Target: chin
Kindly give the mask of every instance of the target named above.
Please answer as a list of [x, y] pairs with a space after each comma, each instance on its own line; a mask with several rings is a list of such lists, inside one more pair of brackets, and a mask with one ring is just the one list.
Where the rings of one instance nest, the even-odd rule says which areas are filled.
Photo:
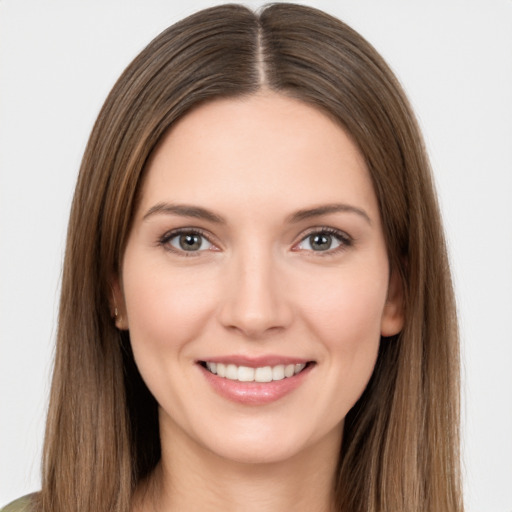
[[262, 443], [249, 446], [246, 445], [242, 446], [228, 446], [221, 448], [217, 446], [211, 451], [216, 455], [227, 461], [231, 461], [239, 464], [250, 465], [263, 465], [284, 463], [298, 456], [305, 451], [306, 447], [300, 446], [283, 446], [282, 443]]
[[293, 424], [287, 425], [284, 429], [282, 424], [278, 426], [274, 425], [253, 425], [251, 430], [246, 424], [245, 429], [226, 429], [206, 438], [200, 443], [214, 455], [227, 461], [231, 461], [240, 464], [254, 465], [263, 464], [279, 464], [303, 457], [309, 457], [313, 451], [324, 450], [326, 454], [339, 453], [343, 421], [332, 429], [324, 432], [320, 429], [306, 428]]

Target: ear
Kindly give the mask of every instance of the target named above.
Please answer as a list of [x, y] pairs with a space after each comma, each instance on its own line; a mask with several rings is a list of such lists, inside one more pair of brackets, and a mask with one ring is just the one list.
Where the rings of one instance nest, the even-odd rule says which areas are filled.
[[128, 319], [126, 311], [126, 307], [124, 298], [124, 294], [122, 290], [122, 285], [119, 277], [117, 275], [111, 279], [111, 296], [109, 301], [110, 305], [111, 315], [118, 330], [128, 330]]
[[405, 318], [404, 311], [404, 295], [403, 284], [399, 274], [396, 270], [392, 270], [390, 276], [387, 297], [382, 316], [381, 323], [381, 336], [386, 337], [394, 336], [402, 330]]

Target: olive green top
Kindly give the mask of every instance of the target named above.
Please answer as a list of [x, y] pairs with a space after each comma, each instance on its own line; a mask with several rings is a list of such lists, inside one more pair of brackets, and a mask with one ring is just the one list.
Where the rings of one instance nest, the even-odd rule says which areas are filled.
[[16, 500], [2, 508], [0, 512], [30, 512], [32, 508], [31, 505], [33, 494], [30, 494]]

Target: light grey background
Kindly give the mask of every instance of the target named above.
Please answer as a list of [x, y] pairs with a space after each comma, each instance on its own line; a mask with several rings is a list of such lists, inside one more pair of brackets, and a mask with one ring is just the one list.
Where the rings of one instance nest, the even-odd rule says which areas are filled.
[[[311, 0], [305, 3], [324, 9], [348, 22], [374, 44], [393, 67], [406, 89], [419, 118], [435, 172], [448, 237], [460, 313], [464, 371], [464, 408], [463, 415], [465, 492], [468, 512], [512, 512], [512, 61], [512, 0]], [[195, 10], [212, 5], [212, 1], [188, 1], [186, 8], [171, 0], [0, 0], [0, 471], [0, 504], [39, 488], [39, 467], [59, 294], [60, 272], [68, 212], [77, 171], [90, 129], [104, 99], [119, 74], [145, 44], [167, 26]], [[255, 0], [244, 3], [255, 8], [264, 2]]]

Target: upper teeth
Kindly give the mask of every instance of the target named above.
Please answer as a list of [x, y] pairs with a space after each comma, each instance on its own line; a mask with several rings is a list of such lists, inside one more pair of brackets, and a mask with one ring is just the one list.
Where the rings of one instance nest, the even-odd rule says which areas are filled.
[[232, 364], [227, 364], [210, 362], [206, 362], [206, 366], [210, 372], [231, 380], [237, 380], [243, 382], [269, 382], [283, 379], [297, 374], [305, 368], [306, 364], [295, 364], [259, 367], [255, 368], [243, 366], [239, 366]]

